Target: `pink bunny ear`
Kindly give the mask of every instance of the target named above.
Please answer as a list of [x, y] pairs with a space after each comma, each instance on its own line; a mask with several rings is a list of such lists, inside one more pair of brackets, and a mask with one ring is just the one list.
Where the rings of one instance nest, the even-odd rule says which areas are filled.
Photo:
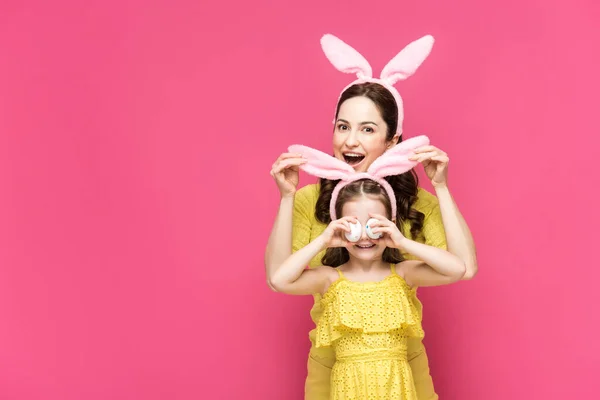
[[419, 147], [427, 145], [430, 143], [428, 136], [421, 135], [404, 141], [398, 144], [387, 151], [372, 163], [367, 172], [371, 175], [380, 178], [401, 174], [410, 170], [416, 166], [418, 162], [409, 160], [409, 157], [412, 156], [414, 150]]
[[435, 40], [431, 35], [427, 35], [409, 44], [392, 59], [383, 69], [381, 75], [381, 79], [387, 81], [390, 85], [394, 85], [397, 81], [406, 79], [412, 75], [429, 55]]
[[319, 177], [331, 180], [338, 180], [346, 178], [354, 173], [354, 169], [346, 163], [321, 151], [302, 145], [293, 145], [288, 148], [288, 152], [301, 154], [309, 161], [299, 167], [309, 174]]
[[325, 34], [321, 39], [321, 46], [326, 56], [336, 69], [345, 73], [356, 73], [359, 78], [367, 77], [372, 78], [372, 68], [365, 58], [353, 48], [335, 36], [330, 34]]

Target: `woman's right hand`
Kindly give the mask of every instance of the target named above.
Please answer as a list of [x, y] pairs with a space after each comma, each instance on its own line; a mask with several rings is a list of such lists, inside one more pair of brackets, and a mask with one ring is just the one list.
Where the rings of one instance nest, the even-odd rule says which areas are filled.
[[337, 220], [332, 221], [323, 232], [320, 236], [321, 239], [325, 248], [346, 247], [351, 243], [346, 239], [345, 234], [346, 232], [350, 233], [350, 223], [356, 223], [357, 219], [354, 217], [344, 217]]
[[282, 197], [287, 197], [292, 196], [295, 194], [297, 186], [299, 182], [299, 166], [307, 162], [307, 161], [302, 155], [295, 153], [282, 153], [273, 165], [270, 174], [275, 180]]

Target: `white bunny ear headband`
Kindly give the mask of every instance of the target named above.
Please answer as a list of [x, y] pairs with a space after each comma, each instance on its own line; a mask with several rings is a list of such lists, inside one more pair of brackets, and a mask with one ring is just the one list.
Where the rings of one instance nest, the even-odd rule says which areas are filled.
[[403, 110], [403, 103], [400, 95], [393, 85], [400, 80], [404, 80], [412, 75], [429, 55], [435, 40], [429, 34], [409, 44], [393, 58], [383, 69], [379, 78], [373, 78], [371, 66], [365, 58], [353, 48], [336, 37], [330, 34], [326, 34], [321, 39], [321, 46], [326, 56], [336, 69], [345, 73], [355, 73], [358, 78], [343, 89], [342, 93], [348, 88], [353, 85], [368, 82], [378, 83], [391, 92], [397, 104], [398, 110], [398, 123], [397, 134], [402, 136]]
[[395, 220], [397, 211], [395, 194], [392, 188], [384, 178], [388, 176], [399, 175], [412, 169], [417, 165], [417, 161], [411, 161], [410, 157], [414, 154], [415, 149], [429, 144], [429, 137], [421, 135], [401, 142], [385, 152], [370, 165], [366, 172], [357, 172], [348, 164], [343, 161], [318, 150], [303, 145], [293, 145], [288, 148], [288, 152], [300, 154], [307, 159], [306, 163], [299, 167], [304, 171], [315, 176], [331, 180], [340, 180], [333, 191], [330, 203], [330, 215], [332, 220], [337, 219], [335, 208], [338, 195], [341, 189], [349, 183], [362, 179], [370, 179], [380, 184], [386, 192], [390, 200], [392, 209], [392, 220]]

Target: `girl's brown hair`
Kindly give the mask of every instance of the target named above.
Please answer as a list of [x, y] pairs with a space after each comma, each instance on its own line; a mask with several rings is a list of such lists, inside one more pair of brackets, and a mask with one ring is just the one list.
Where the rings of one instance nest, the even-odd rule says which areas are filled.
[[[362, 179], [350, 183], [341, 189], [336, 201], [335, 208], [336, 215], [342, 216], [343, 205], [350, 201], [355, 200], [363, 196], [371, 196], [382, 202], [386, 210], [387, 217], [391, 219], [391, 202], [385, 190], [377, 183], [369, 179]], [[322, 259], [322, 264], [333, 267], [337, 267], [349, 261], [349, 253], [346, 248], [340, 247], [338, 248], [328, 248], [325, 253]], [[383, 253], [383, 261], [396, 264], [404, 260], [399, 250], [394, 248], [386, 248]]]

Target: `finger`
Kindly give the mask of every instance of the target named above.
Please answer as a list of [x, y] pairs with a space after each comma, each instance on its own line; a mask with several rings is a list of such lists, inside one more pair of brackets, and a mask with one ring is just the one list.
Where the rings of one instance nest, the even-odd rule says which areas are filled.
[[413, 151], [418, 154], [421, 153], [434, 151], [438, 151], [440, 150], [436, 147], [431, 145], [425, 145], [427, 146], [422, 146], [418, 148], [417, 148]]
[[300, 165], [304, 164], [308, 161], [300, 159], [299, 159], [290, 159], [280, 162], [274, 169], [274, 173], [278, 173], [285, 169], [292, 167], [296, 167]]
[[439, 156], [432, 157], [431, 159], [442, 163], [447, 163], [449, 162], [449, 158], [448, 157], [443, 155], [439, 155]]
[[385, 226], [381, 226], [383, 227], [379, 227], [372, 229], [372, 231], [374, 234], [379, 233], [388, 234], [392, 234], [393, 230], [391, 227]]
[[388, 218], [380, 214], [373, 213], [369, 213], [369, 217], [377, 219], [380, 223], [385, 223], [390, 222]]
[[376, 227], [386, 226], [386, 222], [379, 219], [377, 221], [373, 221], [368, 224], [368, 226], [371, 230], [372, 229]]
[[348, 225], [347, 221], [341, 220], [337, 220], [333, 225], [333, 226], [336, 231], [342, 230], [348, 232], [352, 231], [351, 230], [349, 224]]
[[298, 166], [306, 163], [307, 161], [306, 159], [300, 158], [289, 158], [291, 159], [287, 159], [280, 162], [279, 165], [282, 165], [286, 167], [293, 166]]
[[283, 153], [277, 158], [276, 162], [279, 162], [286, 159], [295, 158], [305, 158], [299, 153]]
[[275, 168], [283, 164], [287, 165], [291, 165], [300, 164], [307, 161], [307, 159], [302, 157], [291, 157], [283, 159], [278, 159], [274, 164], [273, 162], [272, 168]]
[[410, 160], [419, 162], [423, 162], [423, 161], [439, 155], [439, 153], [437, 152], [425, 152], [427, 153], [423, 153], [410, 157]]
[[285, 168], [281, 166], [276, 166], [278, 167], [273, 168], [272, 173], [273, 177], [274, 176], [278, 174], [282, 172], [281, 171]]

